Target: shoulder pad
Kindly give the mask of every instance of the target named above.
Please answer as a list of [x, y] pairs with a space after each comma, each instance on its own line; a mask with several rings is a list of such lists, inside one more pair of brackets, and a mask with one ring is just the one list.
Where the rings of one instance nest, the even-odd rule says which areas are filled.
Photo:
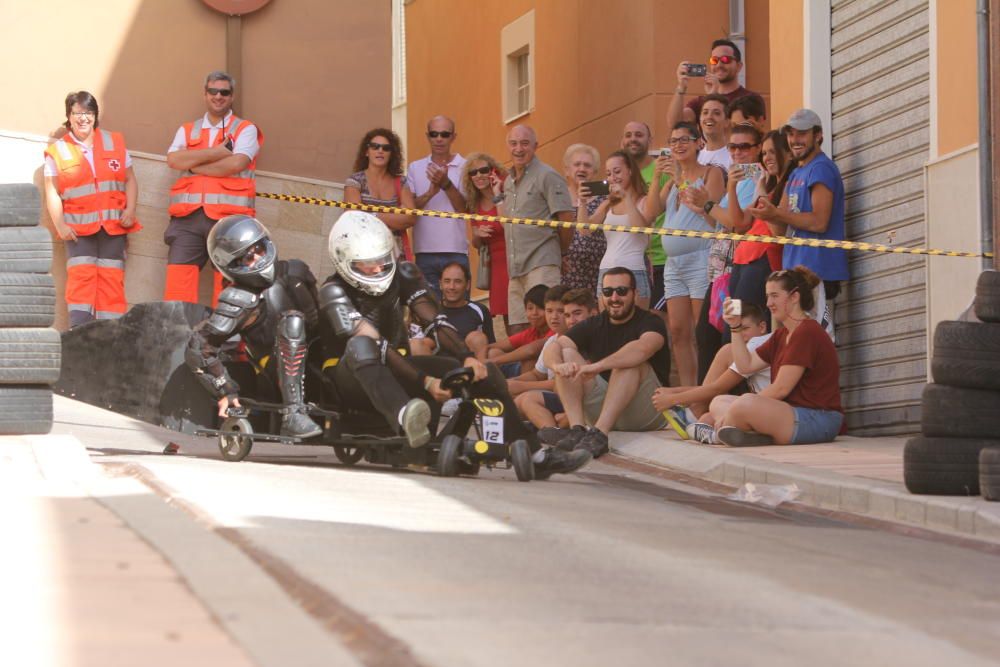
[[259, 294], [236, 286], [230, 286], [223, 290], [219, 296], [219, 307], [224, 303], [229, 306], [233, 306], [241, 308], [251, 308], [257, 305], [260, 299]]
[[350, 301], [350, 297], [343, 287], [337, 282], [330, 281], [323, 284], [319, 289], [320, 301], [323, 304], [336, 301], [337, 302]]
[[295, 278], [309, 282], [316, 283], [316, 278], [306, 263], [300, 260], [293, 259], [287, 261], [287, 274]]
[[423, 279], [423, 274], [414, 262], [404, 261], [399, 263], [398, 268], [398, 273], [404, 278], [412, 280], [415, 279]]

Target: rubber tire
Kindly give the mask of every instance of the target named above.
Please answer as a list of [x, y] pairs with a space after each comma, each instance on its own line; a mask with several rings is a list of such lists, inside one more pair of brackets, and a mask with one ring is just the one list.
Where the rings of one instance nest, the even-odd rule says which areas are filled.
[[935, 382], [951, 386], [978, 389], [1000, 390], [1000, 323], [989, 323], [946, 321], [938, 324], [934, 336], [934, 347], [931, 365], [932, 374]]
[[517, 478], [521, 482], [528, 482], [534, 479], [534, 465], [530, 448], [525, 440], [519, 439], [510, 444], [510, 452], [511, 462]]
[[0, 327], [50, 327], [54, 321], [56, 295], [52, 275], [16, 273], [0, 273]]
[[246, 435], [231, 436], [236, 438], [237, 450], [227, 449], [222, 442], [225, 437], [220, 435], [218, 441], [220, 454], [223, 460], [230, 462], [239, 462], [244, 460], [252, 450], [253, 442], [252, 436], [253, 430], [248, 420], [244, 418], [231, 418], [225, 420], [219, 430], [224, 431], [230, 431]]
[[444, 437], [442, 441], [437, 460], [437, 470], [439, 475], [443, 477], [454, 477], [458, 475], [459, 471], [459, 459], [463, 450], [463, 441], [461, 437], [452, 434]]
[[338, 460], [345, 465], [352, 466], [364, 459], [365, 449], [361, 447], [351, 447], [335, 445], [334, 450], [335, 455]]
[[979, 495], [979, 458], [981, 450], [986, 447], [1000, 446], [1000, 440], [992, 439], [914, 437], [906, 442], [903, 454], [904, 483], [907, 489], [914, 494], [969, 496]]
[[40, 227], [0, 227], [0, 265], [5, 272], [34, 273], [48, 274], [51, 270], [52, 264], [52, 238], [47, 230]]
[[922, 398], [921, 431], [924, 436], [935, 437], [983, 438], [1000, 437], [1000, 392], [948, 386], [934, 383], [925, 386]]
[[61, 360], [61, 340], [59, 332], [50, 328], [0, 328], [0, 384], [32, 384], [50, 385], [59, 380]]
[[53, 421], [53, 401], [51, 388], [42, 386], [17, 385], [15, 386], [0, 386], [0, 435], [45, 434], [50, 432]]
[[979, 475], [980, 491], [984, 499], [992, 501], [1000, 501], [1000, 447], [988, 447], [981, 450], [979, 458]]
[[29, 183], [17, 183], [13, 184], [0, 184], [0, 227], [24, 227], [37, 226], [40, 220], [41, 200], [38, 188], [34, 185]]
[[975, 305], [975, 313], [978, 319], [991, 323], [1000, 323], [1000, 271], [990, 270], [981, 273], [977, 282]]

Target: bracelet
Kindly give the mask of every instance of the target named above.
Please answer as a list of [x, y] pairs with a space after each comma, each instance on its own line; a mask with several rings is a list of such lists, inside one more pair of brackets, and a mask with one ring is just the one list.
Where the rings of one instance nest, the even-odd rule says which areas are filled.
[[432, 376], [429, 375], [425, 377], [424, 382], [424, 389], [429, 392], [434, 379]]

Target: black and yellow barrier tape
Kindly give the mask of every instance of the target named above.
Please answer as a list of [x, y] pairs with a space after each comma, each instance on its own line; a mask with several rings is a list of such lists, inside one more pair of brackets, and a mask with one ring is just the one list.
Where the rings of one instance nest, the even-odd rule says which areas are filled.
[[589, 224], [572, 221], [566, 222], [560, 221], [448, 212], [356, 203], [301, 196], [270, 193], [257, 193], [257, 197], [274, 200], [378, 213], [390, 213], [466, 220], [480, 222], [495, 222], [557, 228], [577, 228], [590, 231], [628, 232], [649, 235], [759, 242], [786, 245], [814, 247], [894, 254], [919, 255], [942, 257], [992, 258], [994, 253], [980, 253], [888, 245], [863, 242], [829, 240], [793, 237], [777, 237], [762, 235], [739, 234], [730, 232], [707, 232], [666, 228], [634, 227], [625, 225]]

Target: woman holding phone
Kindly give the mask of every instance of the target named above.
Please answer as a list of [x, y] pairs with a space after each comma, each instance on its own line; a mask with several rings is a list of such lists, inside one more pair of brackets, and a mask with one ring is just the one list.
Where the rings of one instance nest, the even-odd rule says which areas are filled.
[[[722, 443], [732, 446], [807, 444], [832, 441], [840, 432], [844, 418], [839, 387], [840, 368], [836, 349], [823, 327], [807, 314], [814, 306], [813, 290], [820, 282], [819, 277], [803, 265], [772, 273], [766, 282], [767, 306], [776, 322], [781, 324], [768, 341], [750, 352], [742, 336], [732, 335], [732, 354], [739, 374], [752, 374], [770, 366], [772, 384], [759, 393], [739, 396], [721, 395], [712, 400], [708, 416], [687, 428], [692, 439], [708, 444]], [[733, 301], [726, 299], [724, 319], [733, 334], [742, 330], [740, 315], [736, 314]]]
[[[467, 156], [461, 172], [461, 189], [466, 201], [467, 212], [481, 215], [496, 216], [502, 215], [502, 184], [507, 174], [493, 157], [484, 153], [474, 153]], [[490, 259], [490, 291], [489, 310], [494, 315], [502, 315], [506, 326], [508, 322], [508, 275], [505, 236], [502, 223], [489, 221], [472, 221], [472, 245], [479, 251], [484, 247], [488, 248]]]
[[[647, 186], [634, 159], [624, 151], [619, 150], [610, 154], [605, 163], [608, 188], [608, 199], [597, 206], [592, 215], [588, 210], [588, 203], [595, 194], [586, 181], [579, 185], [577, 221], [584, 224], [624, 225], [630, 227], [648, 227], [663, 210], [658, 196], [647, 196]], [[646, 266], [645, 254], [648, 243], [647, 235], [630, 232], [605, 231], [607, 248], [599, 266], [597, 281], [600, 285], [604, 272], [615, 267], [625, 267], [633, 272], [636, 282], [636, 305], [648, 310], [651, 294], [650, 274]], [[657, 182], [661, 171], [655, 171], [653, 182]], [[580, 228], [579, 233], [586, 235], [592, 232]]]
[[[585, 289], [596, 292], [598, 285], [597, 277], [601, 261], [607, 248], [607, 240], [602, 230], [583, 234], [579, 229], [574, 229], [573, 236], [562, 260], [562, 284], [569, 289]], [[578, 206], [580, 183], [596, 180], [600, 163], [600, 156], [596, 148], [582, 143], [570, 145], [564, 154], [564, 175], [574, 207]], [[591, 198], [587, 204], [588, 214], [592, 214], [605, 199], [606, 195], [600, 195]]]

